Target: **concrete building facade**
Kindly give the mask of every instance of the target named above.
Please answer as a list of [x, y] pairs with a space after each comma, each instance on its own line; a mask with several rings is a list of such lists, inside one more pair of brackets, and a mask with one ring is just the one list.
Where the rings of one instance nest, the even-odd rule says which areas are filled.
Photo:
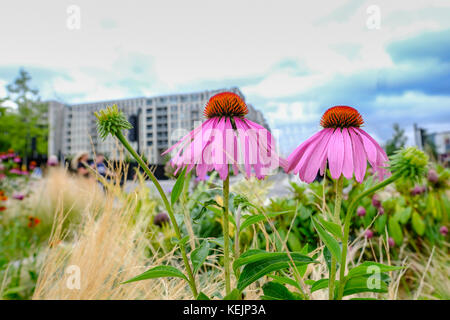
[[[80, 152], [88, 152], [92, 154], [92, 150], [103, 153], [111, 158], [118, 158], [116, 141], [111, 136], [102, 142], [97, 132], [96, 123], [94, 112], [114, 104], [118, 105], [128, 119], [135, 115], [138, 120], [138, 128], [139, 142], [132, 142], [133, 147], [137, 149], [146, 156], [149, 162], [153, 164], [162, 164], [163, 160], [160, 154], [203, 120], [203, 110], [210, 97], [220, 92], [229, 91], [236, 93], [245, 100], [244, 96], [238, 88], [234, 87], [230, 89], [207, 91], [149, 97], [139, 97], [135, 98], [68, 105], [55, 101], [49, 101], [49, 136], [48, 151], [49, 155], [56, 155], [60, 158], [73, 156]], [[247, 118], [269, 128], [261, 112], [248, 105], [249, 111]]]

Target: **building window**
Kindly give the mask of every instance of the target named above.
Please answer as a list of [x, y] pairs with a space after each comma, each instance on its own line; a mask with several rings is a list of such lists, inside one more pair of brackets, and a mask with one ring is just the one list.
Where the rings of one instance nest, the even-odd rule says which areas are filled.
[[152, 105], [152, 100], [151, 99], [147, 99], [146, 102], [147, 105]]
[[147, 114], [152, 113], [153, 109], [150, 108], [146, 110]]
[[153, 141], [147, 141], [147, 146], [152, 146], [153, 145]]
[[149, 116], [151, 117], [147, 117], [147, 122], [151, 122], [153, 119], [153, 117]]
[[147, 133], [147, 138], [152, 138], [153, 137], [153, 133], [152, 132], [148, 132], [150, 133]]
[[147, 130], [152, 130], [153, 128], [153, 126], [151, 125], [147, 125]]

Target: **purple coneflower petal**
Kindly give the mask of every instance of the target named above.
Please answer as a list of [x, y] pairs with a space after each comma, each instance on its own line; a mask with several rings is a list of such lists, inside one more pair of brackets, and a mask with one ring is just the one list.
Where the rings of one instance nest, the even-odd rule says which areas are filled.
[[353, 164], [355, 172], [355, 179], [360, 183], [362, 183], [366, 172], [367, 166], [367, 160], [363, 145], [359, 136], [353, 131], [349, 130], [352, 143], [353, 153]]
[[333, 179], [337, 179], [341, 176], [344, 158], [344, 142], [341, 130], [342, 129], [338, 128], [334, 130], [329, 142], [328, 153], [328, 162], [330, 170], [331, 176]]
[[351, 179], [353, 175], [354, 166], [353, 165], [353, 154], [352, 143], [349, 132], [347, 128], [342, 129], [342, 133], [344, 141], [344, 159], [342, 172], [346, 179]]

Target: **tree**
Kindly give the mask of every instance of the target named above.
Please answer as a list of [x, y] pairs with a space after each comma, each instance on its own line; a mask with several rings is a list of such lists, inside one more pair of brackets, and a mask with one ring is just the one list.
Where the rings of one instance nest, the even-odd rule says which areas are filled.
[[392, 155], [395, 151], [399, 149], [404, 147], [407, 141], [407, 137], [405, 135], [405, 130], [401, 128], [400, 127], [398, 123], [394, 123], [393, 128], [394, 132], [392, 138], [386, 142], [386, 146], [385, 149], [388, 156]]
[[24, 69], [20, 69], [18, 77], [11, 84], [7, 85], [8, 96], [7, 99], [15, 104], [18, 108], [3, 108], [0, 117], [2, 127], [2, 131], [0, 135], [0, 148], [3, 150], [11, 148], [20, 154], [26, 161], [32, 155], [31, 144], [32, 137], [36, 137], [36, 152], [44, 155], [47, 151], [48, 129], [47, 115], [48, 107], [47, 103], [43, 103], [40, 98], [38, 90], [31, 88], [30, 84], [31, 80], [31, 76]]

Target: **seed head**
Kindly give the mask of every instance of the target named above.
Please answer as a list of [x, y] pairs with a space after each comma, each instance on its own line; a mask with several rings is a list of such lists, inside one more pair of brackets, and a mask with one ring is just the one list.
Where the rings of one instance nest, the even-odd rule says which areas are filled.
[[420, 177], [424, 176], [428, 162], [428, 156], [424, 153], [415, 147], [409, 147], [398, 150], [391, 158], [390, 166], [393, 173], [400, 173], [402, 177], [411, 179], [415, 181], [419, 180]]
[[131, 129], [132, 125], [127, 121], [122, 111], [119, 110], [116, 104], [112, 106], [108, 106], [107, 108], [94, 113], [97, 119], [97, 125], [98, 131], [102, 139], [105, 139], [109, 134], [116, 135], [120, 131], [126, 129]]

